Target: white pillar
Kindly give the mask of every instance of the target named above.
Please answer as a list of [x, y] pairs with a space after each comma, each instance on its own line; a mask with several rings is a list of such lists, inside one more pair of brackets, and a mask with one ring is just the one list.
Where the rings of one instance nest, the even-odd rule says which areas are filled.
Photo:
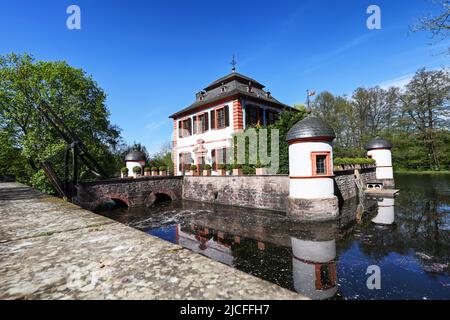
[[332, 142], [335, 137], [334, 131], [326, 124], [317, 118], [309, 117], [297, 123], [289, 132], [286, 139], [289, 145], [289, 166], [290, 192], [287, 207], [287, 216], [296, 220], [311, 221], [330, 220], [335, 218], [339, 215], [338, 200], [334, 193], [333, 152]]
[[376, 162], [376, 179], [382, 181], [385, 187], [394, 187], [394, 181], [392, 162], [392, 154], [391, 150], [393, 145], [388, 141], [382, 138], [378, 137], [368, 143], [365, 147], [367, 151], [367, 156], [375, 160]]

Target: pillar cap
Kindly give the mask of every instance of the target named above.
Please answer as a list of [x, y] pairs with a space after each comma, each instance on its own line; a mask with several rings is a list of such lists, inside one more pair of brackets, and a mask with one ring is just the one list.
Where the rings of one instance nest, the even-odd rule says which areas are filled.
[[376, 138], [372, 140], [364, 146], [366, 150], [381, 149], [392, 149], [392, 144], [388, 141], [380, 137], [376, 137]]
[[312, 116], [308, 116], [308, 117], [298, 122], [291, 128], [286, 137], [286, 141], [298, 140], [299, 139], [320, 138], [324, 138], [331, 141], [336, 137], [334, 130], [327, 124], [320, 119]]
[[145, 155], [141, 152], [137, 150], [133, 150], [127, 154], [125, 158], [125, 161], [145, 161]]

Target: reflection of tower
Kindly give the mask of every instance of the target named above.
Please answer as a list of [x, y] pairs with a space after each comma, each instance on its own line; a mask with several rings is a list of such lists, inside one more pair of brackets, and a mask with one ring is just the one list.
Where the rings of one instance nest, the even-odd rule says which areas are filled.
[[291, 238], [293, 254], [293, 268], [294, 286], [296, 291], [314, 300], [321, 300], [333, 297], [337, 291], [337, 280], [336, 263], [334, 259], [336, 258], [336, 245], [335, 240], [321, 241], [302, 240], [295, 238]]
[[394, 212], [395, 199], [393, 198], [383, 198], [382, 200], [378, 202], [378, 212], [377, 216], [371, 221], [377, 224], [384, 225], [390, 225], [394, 223], [395, 219], [395, 210]]

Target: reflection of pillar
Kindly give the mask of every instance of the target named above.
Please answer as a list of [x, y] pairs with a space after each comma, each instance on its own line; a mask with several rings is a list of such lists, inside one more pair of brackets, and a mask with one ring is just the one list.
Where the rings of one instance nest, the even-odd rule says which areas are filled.
[[395, 219], [395, 213], [394, 209], [395, 203], [395, 199], [393, 198], [383, 198], [382, 201], [378, 201], [378, 212], [377, 216], [371, 221], [377, 224], [384, 225], [390, 225], [394, 223]]
[[294, 287], [297, 292], [315, 300], [323, 300], [333, 297], [337, 291], [337, 280], [336, 263], [334, 259], [336, 258], [336, 245], [335, 240], [321, 241], [302, 240], [295, 238], [291, 238], [293, 254], [293, 269]]
[[286, 139], [289, 145], [289, 167], [290, 191], [288, 199], [287, 212], [288, 217], [298, 220], [328, 220], [336, 218], [339, 212], [338, 207], [338, 200], [334, 193], [333, 154], [332, 140], [336, 137], [333, 129], [319, 119], [314, 117], [308, 117], [294, 125], [287, 135]]

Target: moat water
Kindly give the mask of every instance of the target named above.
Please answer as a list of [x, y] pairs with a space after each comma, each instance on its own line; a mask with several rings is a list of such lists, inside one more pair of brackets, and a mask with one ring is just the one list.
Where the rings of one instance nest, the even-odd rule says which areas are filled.
[[340, 220], [330, 223], [307, 224], [291, 222], [282, 215], [274, 212], [182, 201], [158, 204], [150, 208], [116, 208], [104, 210], [101, 214], [165, 240], [177, 244], [215, 260], [314, 299], [450, 299], [450, 175], [404, 175], [396, 175], [396, 187], [402, 190], [395, 199], [367, 199], [361, 203], [356, 199], [345, 202], [342, 207]]

